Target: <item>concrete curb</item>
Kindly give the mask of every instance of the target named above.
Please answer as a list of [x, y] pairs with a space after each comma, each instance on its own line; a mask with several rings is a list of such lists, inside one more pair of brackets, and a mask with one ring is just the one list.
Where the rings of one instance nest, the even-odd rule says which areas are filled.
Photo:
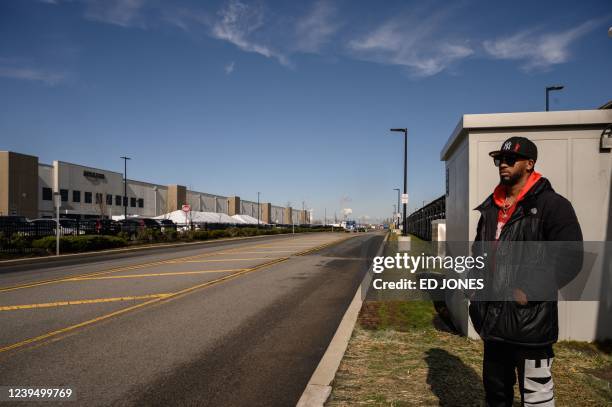
[[[346, 350], [357, 320], [363, 301], [361, 291], [369, 285], [372, 273], [371, 266], [359, 286], [332, 339], [326, 351], [310, 379], [296, 406], [297, 407], [322, 407], [330, 395], [332, 390], [331, 384], [334, 378]], [[388, 237], [387, 233], [376, 255], [377, 256], [381, 255]]]
[[[285, 234], [264, 235], [229, 238], [214, 239], [203, 241], [175, 243], [165, 243], [139, 246], [135, 247], [106, 250], [82, 253], [62, 254], [59, 256], [49, 256], [26, 258], [20, 259], [4, 260], [0, 261], [0, 269], [17, 266], [35, 265], [42, 264], [47, 264], [51, 265], [62, 261], [84, 259], [92, 259], [106, 256], [123, 254], [125, 253], [129, 254], [141, 251], [143, 252], [163, 249], [180, 248], [202, 245], [226, 242], [267, 238], [277, 236], [290, 236], [294, 234], [287, 233]], [[311, 232], [314, 233], [321, 233], [319, 232]]]

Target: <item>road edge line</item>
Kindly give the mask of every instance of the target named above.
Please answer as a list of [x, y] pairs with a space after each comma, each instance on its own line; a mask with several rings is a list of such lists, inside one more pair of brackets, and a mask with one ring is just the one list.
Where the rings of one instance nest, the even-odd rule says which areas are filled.
[[[372, 266], [370, 268], [359, 285], [352, 300], [343, 317], [334, 335], [325, 352], [296, 405], [296, 407], [323, 407], [325, 403], [331, 394], [332, 388], [331, 384], [334, 378], [345, 353], [357, 320], [363, 301], [361, 293], [364, 286], [369, 284], [369, 280], [371, 276]], [[380, 246], [376, 256], [380, 256], [388, 239], [388, 232]]]

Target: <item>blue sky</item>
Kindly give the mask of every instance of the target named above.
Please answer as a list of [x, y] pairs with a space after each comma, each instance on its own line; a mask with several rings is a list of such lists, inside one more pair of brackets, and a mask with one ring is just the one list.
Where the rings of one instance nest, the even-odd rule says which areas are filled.
[[254, 200], [259, 190], [263, 201], [314, 208], [316, 218], [350, 206], [354, 217], [388, 217], [396, 200], [394, 188], [402, 185], [402, 136], [388, 132], [389, 127], [409, 127], [408, 181], [411, 209], [444, 193], [444, 171], [438, 155], [462, 114], [544, 110], [544, 86], [561, 83], [567, 88], [551, 97], [552, 110], [592, 109], [612, 99], [612, 40], [606, 33], [612, 22], [612, 8], [609, 1], [529, 1], [503, 2], [387, 1], [383, 2], [331, 1], [298, 2], [268, 1], [55, 0], [39, 1], [23, 0], [0, 2], [0, 149], [38, 155], [43, 163], [57, 159], [121, 172], [123, 154], [133, 157], [128, 170], [130, 178], [162, 183], [180, 183], [197, 190]]

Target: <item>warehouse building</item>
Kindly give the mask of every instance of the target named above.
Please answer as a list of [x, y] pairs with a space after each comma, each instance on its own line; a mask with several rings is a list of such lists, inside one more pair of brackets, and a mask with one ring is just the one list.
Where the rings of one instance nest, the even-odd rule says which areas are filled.
[[[230, 197], [189, 190], [184, 185], [164, 185], [128, 179], [126, 196], [124, 196], [123, 174], [117, 172], [60, 161], [54, 161], [52, 165], [40, 163], [38, 157], [9, 151], [0, 151], [0, 215], [21, 215], [31, 219], [56, 216], [53, 195], [57, 191], [61, 196], [60, 216], [76, 218], [97, 218], [123, 215], [125, 204], [129, 216], [153, 217], [181, 209], [187, 203], [193, 211], [224, 213], [230, 215], [248, 215], [258, 219], [258, 202], [242, 200], [237, 196]], [[266, 223], [291, 224], [305, 224], [310, 223], [309, 211], [296, 210], [261, 202], [259, 206], [259, 219]]]

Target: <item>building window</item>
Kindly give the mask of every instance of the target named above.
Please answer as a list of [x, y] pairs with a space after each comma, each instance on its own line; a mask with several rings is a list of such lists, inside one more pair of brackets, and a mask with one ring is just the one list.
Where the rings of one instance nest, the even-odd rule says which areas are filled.
[[52, 190], [51, 188], [43, 187], [42, 190], [42, 199], [46, 201], [52, 201]]
[[447, 198], [449, 195], [449, 169], [447, 166], [446, 170], [445, 179], [445, 194]]
[[72, 201], [76, 203], [77, 203], [81, 201], [81, 195], [80, 191], [76, 190], [73, 190], [73, 196]]
[[95, 198], [96, 196], [95, 200], [96, 198], [96, 204], [101, 204], [103, 199], [103, 194], [101, 193], [96, 193]]
[[61, 201], [63, 202], [67, 202], [68, 200], [68, 190], [66, 189], [60, 189]]
[[92, 202], [92, 192], [85, 192], [84, 197], [84, 202], [87, 203], [91, 204]]
[[127, 196], [123, 196], [123, 205], [121, 205], [127, 207], [128, 205], [128, 198]]
[[112, 207], [113, 201], [113, 196], [111, 194], [107, 194], [106, 197], [106, 203], [107, 205], [111, 205]]
[[144, 200], [143, 198], [139, 198], [138, 201], [138, 206], [139, 208], [143, 208], [144, 206]]
[[115, 198], [115, 205], [117, 206], [121, 206], [121, 197], [120, 195], [116, 195]]
[[130, 206], [132, 207], [136, 207], [136, 198], [132, 197], [130, 199]]

